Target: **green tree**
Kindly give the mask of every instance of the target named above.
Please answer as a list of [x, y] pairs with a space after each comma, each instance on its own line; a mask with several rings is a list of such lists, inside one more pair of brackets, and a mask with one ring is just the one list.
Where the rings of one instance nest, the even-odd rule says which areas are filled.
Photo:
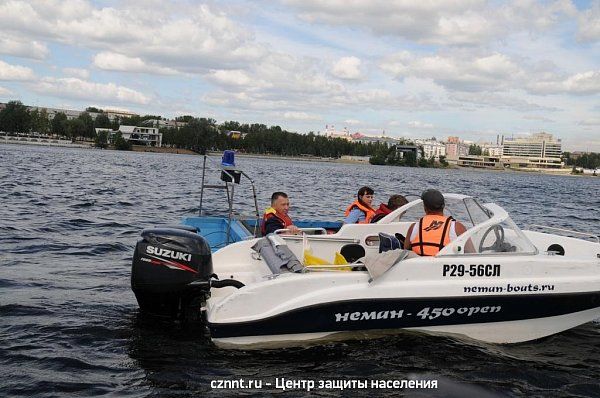
[[95, 137], [94, 122], [90, 114], [86, 112], [82, 112], [78, 117], [77, 119], [81, 121], [83, 125], [82, 133], [81, 136], [86, 138], [91, 139]]
[[4, 131], [18, 133], [26, 133], [30, 131], [31, 127], [31, 117], [27, 108], [19, 101], [9, 101], [1, 112], [0, 110], [0, 131]]
[[183, 115], [185, 116], [179, 116], [174, 119], [179, 122], [183, 122], [187, 123], [195, 119], [193, 116], [187, 115]]
[[111, 124], [110, 120], [106, 114], [102, 113], [98, 115], [97, 115], [94, 121], [94, 128], [111, 128]]
[[110, 128], [113, 130], [119, 130], [120, 124], [124, 124], [126, 123], [121, 123], [121, 118], [117, 117], [115, 117], [110, 123]]
[[446, 159], [446, 156], [443, 156], [443, 155], [439, 157], [439, 162], [442, 167], [447, 167], [449, 164]]
[[51, 122], [51, 127], [54, 134], [63, 136], [67, 134], [67, 117], [65, 113], [61, 112], [55, 114]]
[[121, 118], [120, 123], [122, 125], [138, 126], [141, 125], [141, 117], [137, 115], [133, 115], [129, 117], [125, 117]]
[[473, 144], [472, 143], [469, 147], [469, 155], [475, 155], [479, 156], [482, 155], [482, 149], [479, 145]]
[[404, 157], [405, 165], [408, 166], [413, 167], [417, 166], [417, 158], [415, 152], [411, 151], [404, 153]]
[[66, 121], [66, 132], [68, 137], [73, 141], [85, 136], [85, 130], [86, 128], [84, 122], [78, 118], [73, 119]]
[[41, 108], [43, 109], [38, 113], [37, 122], [36, 120], [34, 129], [40, 133], [43, 134], [48, 134], [48, 133], [50, 129], [50, 121], [48, 117], [48, 114], [45, 108]]
[[94, 143], [95, 141], [95, 146], [104, 149], [108, 146], [108, 136], [109, 132], [107, 130], [103, 130], [99, 132], [95, 138]]
[[121, 132], [117, 132], [114, 137], [113, 143], [116, 150], [131, 150], [132, 148], [132, 144], [128, 140], [124, 139]]

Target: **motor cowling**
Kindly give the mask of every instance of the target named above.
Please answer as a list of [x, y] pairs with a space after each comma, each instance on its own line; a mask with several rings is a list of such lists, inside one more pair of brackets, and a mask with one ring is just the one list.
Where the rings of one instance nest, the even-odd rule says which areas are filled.
[[141, 310], [145, 313], [173, 318], [182, 318], [189, 314], [191, 308], [198, 311], [210, 294], [210, 280], [213, 275], [213, 267], [210, 248], [209, 244], [202, 236], [184, 229], [174, 228], [157, 228], [144, 230], [142, 234], [142, 239], [137, 242], [132, 263], [131, 285]]

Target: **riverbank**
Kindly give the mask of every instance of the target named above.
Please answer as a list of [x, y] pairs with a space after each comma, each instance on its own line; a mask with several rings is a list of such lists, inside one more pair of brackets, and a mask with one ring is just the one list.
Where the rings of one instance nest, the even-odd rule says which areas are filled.
[[29, 138], [13, 136], [0, 136], [0, 144], [16, 144], [29, 145], [46, 146], [61, 147], [84, 148], [90, 148], [91, 145], [74, 143], [69, 140], [58, 139], [34, 138]]
[[[278, 160], [287, 161], [318, 162], [363, 165], [370, 165], [370, 163], [360, 160], [356, 160], [347, 157], [337, 158], [333, 158], [310, 156], [283, 156], [271, 154], [253, 154], [236, 152], [236, 156], [241, 158]], [[0, 143], [13, 144], [65, 147], [85, 149], [97, 149], [92, 141], [83, 141], [74, 143], [69, 140], [53, 139], [35, 139], [19, 137], [4, 136], [0, 136]], [[590, 174], [581, 173], [573, 174], [571, 168], [556, 169], [498, 168], [472, 167], [453, 165], [451, 164], [443, 169], [456, 170], [461, 169], [480, 170], [502, 172], [511, 172], [536, 173], [548, 175], [569, 175], [574, 176], [597, 177]], [[151, 147], [140, 145], [132, 145], [132, 151], [137, 152], [165, 153], [172, 154], [199, 155], [198, 153], [188, 149], [184, 149], [168, 147]], [[222, 151], [207, 151], [207, 154], [213, 156], [222, 156]], [[112, 147], [108, 147], [107, 150], [116, 150]]]

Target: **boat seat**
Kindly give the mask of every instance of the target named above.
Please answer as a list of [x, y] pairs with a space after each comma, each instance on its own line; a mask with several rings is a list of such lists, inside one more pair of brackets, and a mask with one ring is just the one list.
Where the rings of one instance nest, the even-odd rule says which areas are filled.
[[345, 258], [348, 263], [353, 263], [366, 255], [365, 249], [359, 244], [348, 244], [343, 246], [340, 250], [340, 254]]
[[564, 256], [565, 252], [565, 249], [559, 244], [552, 244], [547, 248], [547, 252], [552, 253], [556, 255]]

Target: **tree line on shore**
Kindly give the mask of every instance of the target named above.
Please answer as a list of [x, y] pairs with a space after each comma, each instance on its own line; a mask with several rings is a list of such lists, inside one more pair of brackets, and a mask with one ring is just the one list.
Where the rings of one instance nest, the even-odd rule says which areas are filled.
[[[163, 127], [160, 130], [163, 135], [163, 145], [203, 153], [209, 150], [235, 149], [241, 152], [261, 154], [270, 154], [286, 156], [309, 156], [338, 158], [344, 155], [357, 156], [369, 156], [371, 164], [428, 167], [444, 167], [448, 164], [442, 156], [438, 162], [424, 157], [422, 149], [419, 157], [413, 152], [402, 152], [394, 145], [390, 146], [379, 142], [367, 143], [353, 142], [340, 138], [325, 137], [314, 133], [302, 134], [287, 131], [278, 126], [267, 126], [263, 124], [244, 124], [234, 121], [229, 121], [219, 124], [212, 118], [197, 118], [190, 116], [180, 116], [175, 119], [183, 124], [176, 128]], [[65, 113], [58, 112], [51, 119], [45, 109], [30, 110], [19, 101], [10, 101], [0, 112], [0, 131], [12, 133], [27, 133], [34, 132], [44, 135], [53, 135], [77, 141], [82, 140], [95, 141], [96, 145], [103, 148], [108, 146], [108, 133], [104, 132], [97, 134], [95, 128], [118, 130], [120, 125], [151, 126], [162, 118], [160, 116], [152, 115], [124, 117], [111, 119], [101, 109], [89, 107], [76, 118], [69, 119]], [[593, 169], [600, 167], [600, 153], [586, 153], [574, 158], [569, 152], [564, 152], [564, 160], [567, 165]], [[117, 133], [111, 142], [116, 149], [131, 149], [131, 144]], [[482, 154], [481, 148], [473, 144], [469, 149], [469, 154]], [[400, 145], [411, 145], [413, 142], [400, 140]], [[227, 132], [238, 131], [242, 133], [241, 137]]]
[[[340, 138], [325, 137], [314, 133], [302, 134], [287, 131], [278, 126], [267, 126], [263, 124], [244, 124], [234, 121], [229, 121], [219, 124], [212, 118], [197, 118], [190, 116], [180, 116], [175, 119], [182, 124], [177, 127], [165, 127], [161, 128], [163, 146], [187, 149], [203, 154], [208, 150], [234, 149], [244, 153], [271, 154], [285, 156], [309, 156], [338, 158], [344, 155], [357, 156], [369, 156], [372, 164], [382, 164], [429, 167], [435, 166], [433, 160], [422, 160], [418, 162], [415, 155], [401, 156], [396, 147], [377, 142], [369, 143], [353, 142]], [[115, 118], [111, 120], [101, 109], [89, 107], [76, 118], [69, 119], [65, 113], [59, 112], [51, 119], [45, 109], [30, 110], [19, 101], [10, 101], [0, 113], [0, 131], [15, 133], [35, 133], [64, 137], [73, 141], [82, 140], [95, 141], [98, 147], [107, 147], [109, 138], [107, 132], [96, 133], [96, 127], [117, 130], [120, 125], [152, 126], [160, 120], [160, 116], [150, 115]], [[118, 149], [131, 149], [131, 145], [118, 134], [113, 139], [113, 145]], [[233, 130], [243, 134], [230, 134]]]
[[575, 157], [572, 153], [568, 152], [563, 152], [563, 159], [566, 165], [576, 167], [580, 167], [586, 169], [592, 169], [594, 170], [600, 168], [600, 153], [593, 153], [595, 152], [588, 153], [584, 153]]

